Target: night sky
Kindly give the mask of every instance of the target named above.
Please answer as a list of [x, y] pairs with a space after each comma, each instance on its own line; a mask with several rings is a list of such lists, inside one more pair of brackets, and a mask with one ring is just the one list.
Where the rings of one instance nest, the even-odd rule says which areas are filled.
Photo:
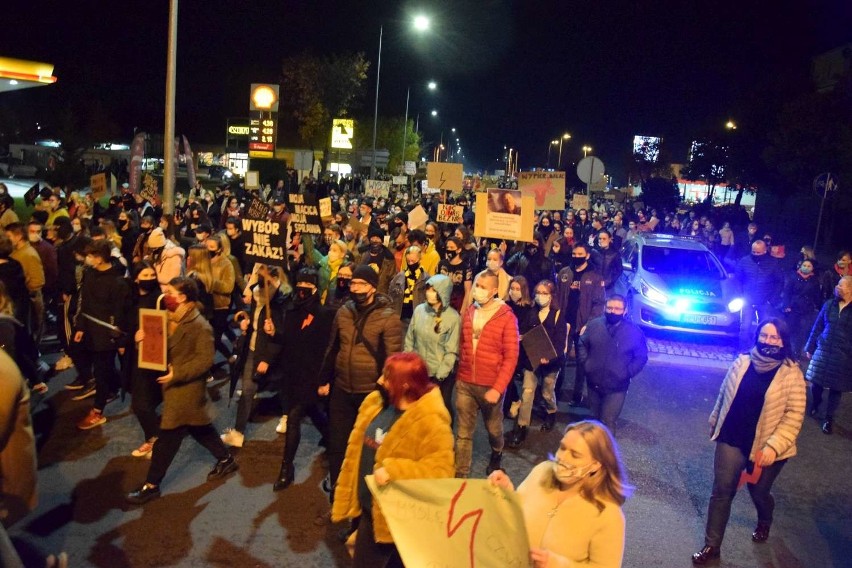
[[[186, 0], [180, 2], [176, 131], [199, 143], [224, 143], [225, 118], [247, 116], [249, 83], [278, 80], [281, 58], [306, 50], [317, 54], [363, 51], [372, 63], [362, 115], [372, 115], [379, 25], [385, 25], [379, 114], [403, 115], [406, 87], [412, 87], [411, 117], [420, 112], [420, 126], [429, 142], [456, 126], [469, 169], [495, 169], [504, 145], [519, 148], [521, 168], [544, 166], [549, 141], [568, 131], [574, 137], [564, 148], [563, 160], [576, 161], [582, 144], [589, 144], [618, 177], [635, 134], [664, 136], [678, 162], [684, 159], [689, 141], [702, 131], [721, 127], [729, 118], [748, 123], [745, 113], [767, 90], [798, 89], [807, 82], [811, 56], [852, 41], [852, 5], [846, 0], [755, 1], [711, 0], [566, 1], [532, 0], [509, 2], [459, 0], [441, 2]], [[162, 133], [168, 10], [167, 0], [114, 2], [52, 2], [9, 0], [4, 5], [5, 24], [0, 35], [0, 55], [54, 62], [57, 85], [0, 95], [0, 104], [41, 109], [60, 106], [72, 99], [101, 100], [130, 139], [134, 127]], [[415, 33], [410, 21], [417, 12], [431, 16], [433, 29], [423, 36]], [[425, 87], [428, 80], [438, 81], [439, 91], [430, 94]], [[438, 120], [428, 115], [432, 108], [439, 109]]]

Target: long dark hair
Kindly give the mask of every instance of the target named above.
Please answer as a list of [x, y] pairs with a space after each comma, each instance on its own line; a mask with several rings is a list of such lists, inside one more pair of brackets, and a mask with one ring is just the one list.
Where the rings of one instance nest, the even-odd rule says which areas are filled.
[[754, 343], [757, 344], [759, 336], [763, 327], [769, 324], [774, 325], [782, 342], [781, 351], [786, 361], [795, 361], [795, 357], [792, 346], [791, 339], [791, 335], [788, 324], [782, 319], [772, 317], [759, 322], [755, 332]]

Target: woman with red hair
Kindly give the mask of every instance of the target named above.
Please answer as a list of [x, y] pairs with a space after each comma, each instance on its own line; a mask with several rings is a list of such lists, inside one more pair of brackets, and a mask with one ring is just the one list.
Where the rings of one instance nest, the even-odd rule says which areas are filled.
[[344, 462], [336, 486], [332, 514], [333, 522], [360, 517], [355, 538], [354, 567], [378, 567], [403, 566], [386, 521], [378, 507], [373, 507], [372, 497], [364, 478], [372, 473], [378, 486], [404, 479], [452, 478], [455, 471], [453, 441], [449, 415], [439, 389], [430, 380], [426, 364], [417, 353], [405, 352], [388, 356], [378, 382], [378, 390], [368, 395], [362, 404], [348, 442]]

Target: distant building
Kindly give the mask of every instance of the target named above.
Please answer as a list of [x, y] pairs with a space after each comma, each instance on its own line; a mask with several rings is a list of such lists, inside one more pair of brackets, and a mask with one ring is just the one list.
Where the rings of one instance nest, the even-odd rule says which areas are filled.
[[845, 77], [849, 77], [852, 66], [852, 43], [850, 43], [814, 57], [812, 61], [812, 76], [817, 92], [823, 93], [830, 91]]

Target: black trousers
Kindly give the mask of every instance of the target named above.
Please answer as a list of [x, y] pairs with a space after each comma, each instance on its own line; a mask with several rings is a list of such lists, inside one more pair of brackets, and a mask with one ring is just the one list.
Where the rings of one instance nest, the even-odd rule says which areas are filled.
[[299, 403], [291, 405], [287, 414], [287, 427], [286, 438], [283, 461], [292, 464], [295, 458], [301, 439], [301, 423], [305, 415], [309, 416], [314, 426], [320, 433], [325, 442], [328, 443], [329, 435], [329, 420], [322, 407], [318, 402], [305, 404]]
[[358, 532], [356, 536], [353, 564], [353, 568], [405, 568], [396, 546], [392, 543], [376, 543], [371, 510], [362, 512], [358, 525]]
[[75, 354], [72, 358], [78, 371], [78, 376], [88, 378], [95, 377], [96, 390], [94, 408], [102, 412], [110, 394], [117, 393], [121, 386], [120, 376], [116, 367], [117, 350], [93, 352], [87, 349], [84, 342], [79, 351], [75, 350]]
[[160, 416], [156, 409], [163, 401], [161, 385], [156, 381], [156, 377], [150, 371], [134, 369], [131, 386], [131, 408], [143, 431], [146, 440], [158, 436], [160, 427]]
[[201, 426], [182, 426], [175, 429], [161, 429], [157, 442], [154, 446], [151, 465], [146, 479], [147, 483], [159, 486], [177, 453], [184, 438], [188, 435], [192, 436], [196, 441], [204, 447], [218, 460], [226, 459], [231, 455], [211, 423]]
[[331, 486], [334, 488], [341, 469], [349, 437], [355, 423], [360, 406], [368, 393], [359, 394], [355, 393], [348, 393], [339, 388], [332, 387], [329, 404], [329, 431], [327, 455], [329, 463], [329, 469]]
[[[572, 398], [573, 402], [578, 403], [582, 402], [586, 381], [585, 371], [581, 362], [577, 359], [575, 370], [575, 375]], [[573, 344], [575, 349], [575, 353], [579, 354], [579, 333], [575, 334], [571, 333], [570, 339]]]
[[229, 330], [228, 321], [229, 309], [214, 309], [211, 324], [213, 330], [215, 349], [228, 358], [231, 354], [231, 350], [227, 347], [222, 339], [222, 335]]

